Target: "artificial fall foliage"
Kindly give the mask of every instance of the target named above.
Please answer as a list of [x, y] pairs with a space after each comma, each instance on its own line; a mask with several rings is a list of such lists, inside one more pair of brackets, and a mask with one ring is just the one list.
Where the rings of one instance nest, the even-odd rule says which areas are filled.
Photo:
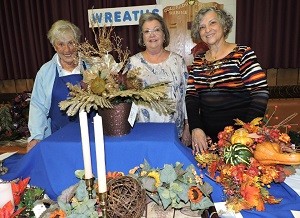
[[[270, 194], [268, 190], [273, 182], [278, 183], [284, 181], [286, 177], [295, 173], [295, 169], [290, 165], [295, 165], [300, 163], [300, 156], [291, 145], [290, 136], [286, 133], [280, 132], [279, 128], [287, 122], [281, 122], [275, 126], [268, 126], [268, 120], [264, 123], [262, 118], [255, 118], [249, 123], [245, 123], [237, 118], [235, 125], [242, 127], [235, 130], [233, 126], [226, 126], [218, 135], [218, 142], [211, 145], [210, 149], [207, 153], [201, 154], [196, 154], [195, 158], [201, 168], [206, 168], [210, 177], [222, 185], [225, 194], [227, 198], [226, 203], [227, 209], [236, 212], [246, 209], [255, 209], [258, 211], [265, 211], [265, 203], [272, 204], [277, 204], [281, 202], [282, 198], [276, 198]], [[289, 121], [290, 117], [284, 120]]]

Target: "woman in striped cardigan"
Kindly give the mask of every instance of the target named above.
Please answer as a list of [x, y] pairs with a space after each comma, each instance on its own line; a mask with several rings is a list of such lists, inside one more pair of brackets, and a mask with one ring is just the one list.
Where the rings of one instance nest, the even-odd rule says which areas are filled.
[[194, 152], [205, 152], [208, 148], [208, 142], [210, 137], [214, 143], [218, 140], [217, 136], [219, 132], [223, 130], [225, 126], [234, 125], [234, 119], [238, 118], [245, 122], [248, 122], [255, 118], [264, 116], [268, 100], [269, 95], [265, 72], [262, 69], [253, 50], [250, 47], [227, 42], [226, 39], [232, 27], [233, 21], [232, 16], [223, 10], [212, 7], [201, 9], [196, 16], [192, 26], [192, 37], [195, 42], [201, 40], [206, 43], [209, 49], [204, 53], [197, 55], [194, 60], [192, 68], [189, 74], [186, 97], [186, 104], [190, 131], [192, 132], [192, 145]]

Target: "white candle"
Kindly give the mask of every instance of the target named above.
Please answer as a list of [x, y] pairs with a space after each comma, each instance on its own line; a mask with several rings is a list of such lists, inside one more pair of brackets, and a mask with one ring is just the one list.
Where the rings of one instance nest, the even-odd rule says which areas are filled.
[[85, 179], [91, 179], [93, 176], [92, 172], [91, 159], [90, 150], [89, 133], [88, 128], [87, 113], [84, 111], [80, 111], [79, 114], [80, 127], [81, 133], [82, 147], [83, 155], [84, 167], [85, 175]]
[[105, 152], [104, 143], [103, 134], [102, 117], [97, 114], [96, 115], [94, 118], [94, 128], [95, 142], [95, 146], [97, 167], [98, 185], [98, 189], [99, 193], [103, 193], [107, 191], [106, 176], [106, 171], [105, 156]]
[[0, 181], [0, 192], [1, 196], [0, 201], [0, 208], [1, 208], [7, 203], [10, 201], [11, 201], [11, 202], [14, 207], [14, 202], [12, 190], [11, 184], [10, 182], [2, 183]]

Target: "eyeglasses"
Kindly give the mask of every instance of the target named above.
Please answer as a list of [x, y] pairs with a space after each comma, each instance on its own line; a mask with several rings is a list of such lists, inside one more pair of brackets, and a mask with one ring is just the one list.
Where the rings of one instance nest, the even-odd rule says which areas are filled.
[[152, 32], [154, 35], [158, 35], [162, 33], [162, 29], [158, 27], [157, 28], [144, 30], [143, 33], [145, 36], [150, 36]]

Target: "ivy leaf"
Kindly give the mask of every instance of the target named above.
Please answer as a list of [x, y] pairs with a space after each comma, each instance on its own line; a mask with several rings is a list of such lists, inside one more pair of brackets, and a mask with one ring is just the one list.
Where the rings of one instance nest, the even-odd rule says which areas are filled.
[[177, 179], [177, 175], [172, 165], [167, 164], [163, 167], [165, 168], [161, 170], [160, 175], [161, 182], [163, 182], [169, 184], [173, 182]]

